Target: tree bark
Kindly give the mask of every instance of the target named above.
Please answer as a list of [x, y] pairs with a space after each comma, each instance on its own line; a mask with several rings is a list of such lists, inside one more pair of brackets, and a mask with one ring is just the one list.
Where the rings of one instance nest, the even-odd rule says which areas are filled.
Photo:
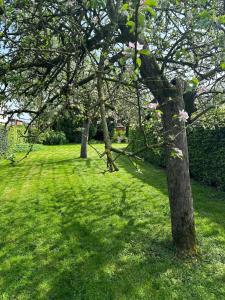
[[[173, 241], [178, 253], [182, 255], [192, 255], [196, 253], [196, 237], [194, 219], [192, 194], [190, 181], [188, 149], [185, 123], [178, 118], [179, 113], [184, 107], [182, 81], [178, 79], [176, 85], [177, 91], [177, 95], [172, 98], [167, 99], [162, 107], [163, 113], [163, 125], [166, 151], [167, 175], [169, 198], [171, 215], [172, 233]], [[178, 150], [181, 150], [183, 157], [175, 156], [171, 155]]]
[[87, 149], [89, 136], [90, 120], [89, 118], [86, 118], [83, 123], [82, 135], [81, 146], [80, 157], [83, 158], [87, 158]]
[[101, 118], [102, 124], [103, 134], [105, 146], [105, 153], [107, 157], [107, 166], [109, 171], [111, 172], [118, 171], [118, 168], [114, 162], [111, 150], [111, 141], [110, 137], [107, 123], [106, 116], [105, 99], [103, 89], [103, 82], [102, 75], [104, 67], [104, 57], [102, 54], [101, 56], [98, 68], [97, 79], [97, 88], [99, 101]]
[[[184, 122], [180, 122], [178, 118], [174, 116], [179, 114], [180, 110], [184, 109], [183, 90], [183, 85], [181, 80], [176, 80], [176, 86], [172, 86], [168, 80], [161, 71], [154, 56], [149, 55], [147, 56], [142, 56], [141, 74], [146, 85], [160, 104], [160, 108], [163, 112], [163, 127], [165, 143], [167, 172], [168, 189], [171, 215], [172, 231], [172, 238], [178, 254], [195, 254], [196, 250], [196, 238], [193, 209], [193, 202], [190, 182], [188, 150], [186, 131]], [[184, 158], [174, 157], [171, 156], [175, 148], [181, 150]]]

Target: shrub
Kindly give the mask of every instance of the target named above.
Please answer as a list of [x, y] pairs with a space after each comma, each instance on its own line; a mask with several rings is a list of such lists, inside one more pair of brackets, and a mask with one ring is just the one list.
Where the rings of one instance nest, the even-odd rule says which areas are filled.
[[[212, 111], [207, 119], [207, 117], [198, 122], [198, 125], [187, 130], [188, 142], [189, 149], [190, 171], [191, 176], [202, 183], [214, 186], [225, 191], [225, 132], [224, 115], [221, 111], [216, 114], [217, 118], [215, 122], [215, 116]], [[160, 166], [165, 167], [165, 158], [164, 151], [161, 147], [157, 148], [149, 149], [139, 154], [143, 158], [152, 163]], [[132, 129], [129, 136], [130, 142], [130, 149], [135, 152], [144, 147], [144, 139], [140, 129]], [[157, 143], [157, 138], [154, 131], [154, 127], [148, 126], [150, 127], [145, 128], [146, 136], [149, 144], [151, 145]], [[161, 139], [162, 134], [158, 134]]]
[[126, 131], [124, 130], [115, 130], [114, 133], [113, 138], [113, 142], [119, 143], [123, 143], [127, 142]]
[[188, 131], [189, 159], [190, 157], [190, 172], [192, 177], [206, 184], [214, 186], [219, 188], [225, 190], [225, 128], [218, 128], [212, 129], [201, 127], [196, 127]]
[[28, 143], [33, 144], [43, 144], [44, 134], [42, 133], [41, 132], [37, 127], [30, 127], [28, 133], [27, 139]]
[[68, 142], [68, 141], [64, 132], [60, 131], [57, 132], [57, 131], [50, 130], [45, 133], [44, 132], [43, 139], [43, 144], [46, 145], [60, 145], [67, 144]]
[[23, 125], [19, 125], [15, 126], [10, 126], [8, 129], [8, 137], [9, 145], [23, 144], [26, 143], [27, 139], [27, 137], [25, 133], [26, 127]]
[[[164, 167], [165, 167], [165, 160], [164, 149], [159, 146], [157, 147], [154, 145], [158, 145], [161, 143], [162, 139], [161, 129], [159, 126], [157, 134], [155, 131], [155, 127], [152, 126], [152, 124], [148, 124], [144, 129], [145, 133], [148, 143], [149, 146], [153, 146], [149, 148], [149, 149], [139, 153], [138, 156], [139, 156], [152, 163], [159, 166]], [[143, 132], [140, 128], [131, 128], [129, 131], [129, 140], [130, 144], [129, 147], [130, 151], [135, 152], [145, 147], [145, 144]]]

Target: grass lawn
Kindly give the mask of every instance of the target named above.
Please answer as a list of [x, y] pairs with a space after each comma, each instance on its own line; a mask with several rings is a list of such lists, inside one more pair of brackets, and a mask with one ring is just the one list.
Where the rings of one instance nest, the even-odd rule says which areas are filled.
[[57, 300], [72, 299], [95, 300], [149, 299], [156, 300], [184, 299], [225, 300], [225, 194], [193, 182], [193, 190], [196, 214], [196, 222], [200, 252], [199, 257], [193, 261], [182, 261], [175, 257], [171, 242], [170, 223], [165, 172], [148, 164], [140, 164], [142, 173], [136, 171], [126, 157], [119, 160], [120, 172], [111, 174], [103, 174], [105, 167], [103, 161], [98, 158], [94, 150], [89, 150], [89, 159], [85, 160], [79, 159], [79, 145], [45, 147], [41, 150], [33, 153], [19, 165], [12, 167], [6, 162], [0, 162], [0, 299], [52, 299]]

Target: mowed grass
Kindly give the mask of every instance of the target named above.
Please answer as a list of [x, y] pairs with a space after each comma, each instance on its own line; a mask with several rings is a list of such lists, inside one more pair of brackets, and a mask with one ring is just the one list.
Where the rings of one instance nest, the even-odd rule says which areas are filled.
[[193, 182], [199, 250], [199, 256], [193, 260], [181, 260], [176, 257], [171, 243], [170, 220], [165, 172], [148, 164], [138, 164], [141, 172], [137, 172], [128, 159], [122, 157], [118, 162], [121, 171], [112, 174], [104, 173], [105, 167], [104, 163], [93, 150], [89, 148], [89, 159], [84, 160], [79, 158], [79, 145], [45, 147], [40, 151], [32, 153], [26, 160], [14, 167], [9, 166], [7, 162], [0, 162], [0, 299], [69, 299], [98, 300], [123, 299], [150, 299], [154, 300], [185, 299], [225, 299], [225, 194]]

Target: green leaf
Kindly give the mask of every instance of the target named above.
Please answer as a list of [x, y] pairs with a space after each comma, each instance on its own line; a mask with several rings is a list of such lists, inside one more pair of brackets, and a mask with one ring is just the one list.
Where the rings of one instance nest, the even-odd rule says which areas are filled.
[[138, 19], [139, 26], [142, 26], [143, 27], [145, 23], [145, 16], [143, 14], [139, 14]]
[[139, 68], [141, 67], [141, 63], [142, 63], [141, 59], [138, 57], [137, 56], [136, 62]]
[[198, 79], [194, 77], [195, 78], [192, 78], [190, 82], [196, 86], [199, 84], [199, 80]]
[[123, 4], [123, 6], [121, 8], [122, 11], [127, 11], [129, 9], [129, 5], [130, 4], [127, 3]]
[[129, 20], [126, 24], [129, 28], [130, 26], [130, 32], [133, 32], [135, 27], [135, 23], [134, 22], [130, 20], [130, 22]]
[[225, 70], [225, 61], [224, 61], [220, 63], [220, 66], [222, 70]]
[[156, 0], [146, 0], [144, 4], [149, 6], [150, 7], [156, 7], [158, 4]]
[[225, 15], [220, 16], [218, 18], [218, 22], [222, 24], [225, 24]]
[[148, 49], [142, 49], [144, 50], [140, 50], [139, 53], [143, 55], [150, 55], [150, 53]]
[[121, 65], [125, 65], [126, 61], [127, 60], [121, 57], [119, 60], [119, 62]]
[[156, 13], [153, 9], [152, 7], [148, 7], [147, 10], [153, 17], [157, 14]]

